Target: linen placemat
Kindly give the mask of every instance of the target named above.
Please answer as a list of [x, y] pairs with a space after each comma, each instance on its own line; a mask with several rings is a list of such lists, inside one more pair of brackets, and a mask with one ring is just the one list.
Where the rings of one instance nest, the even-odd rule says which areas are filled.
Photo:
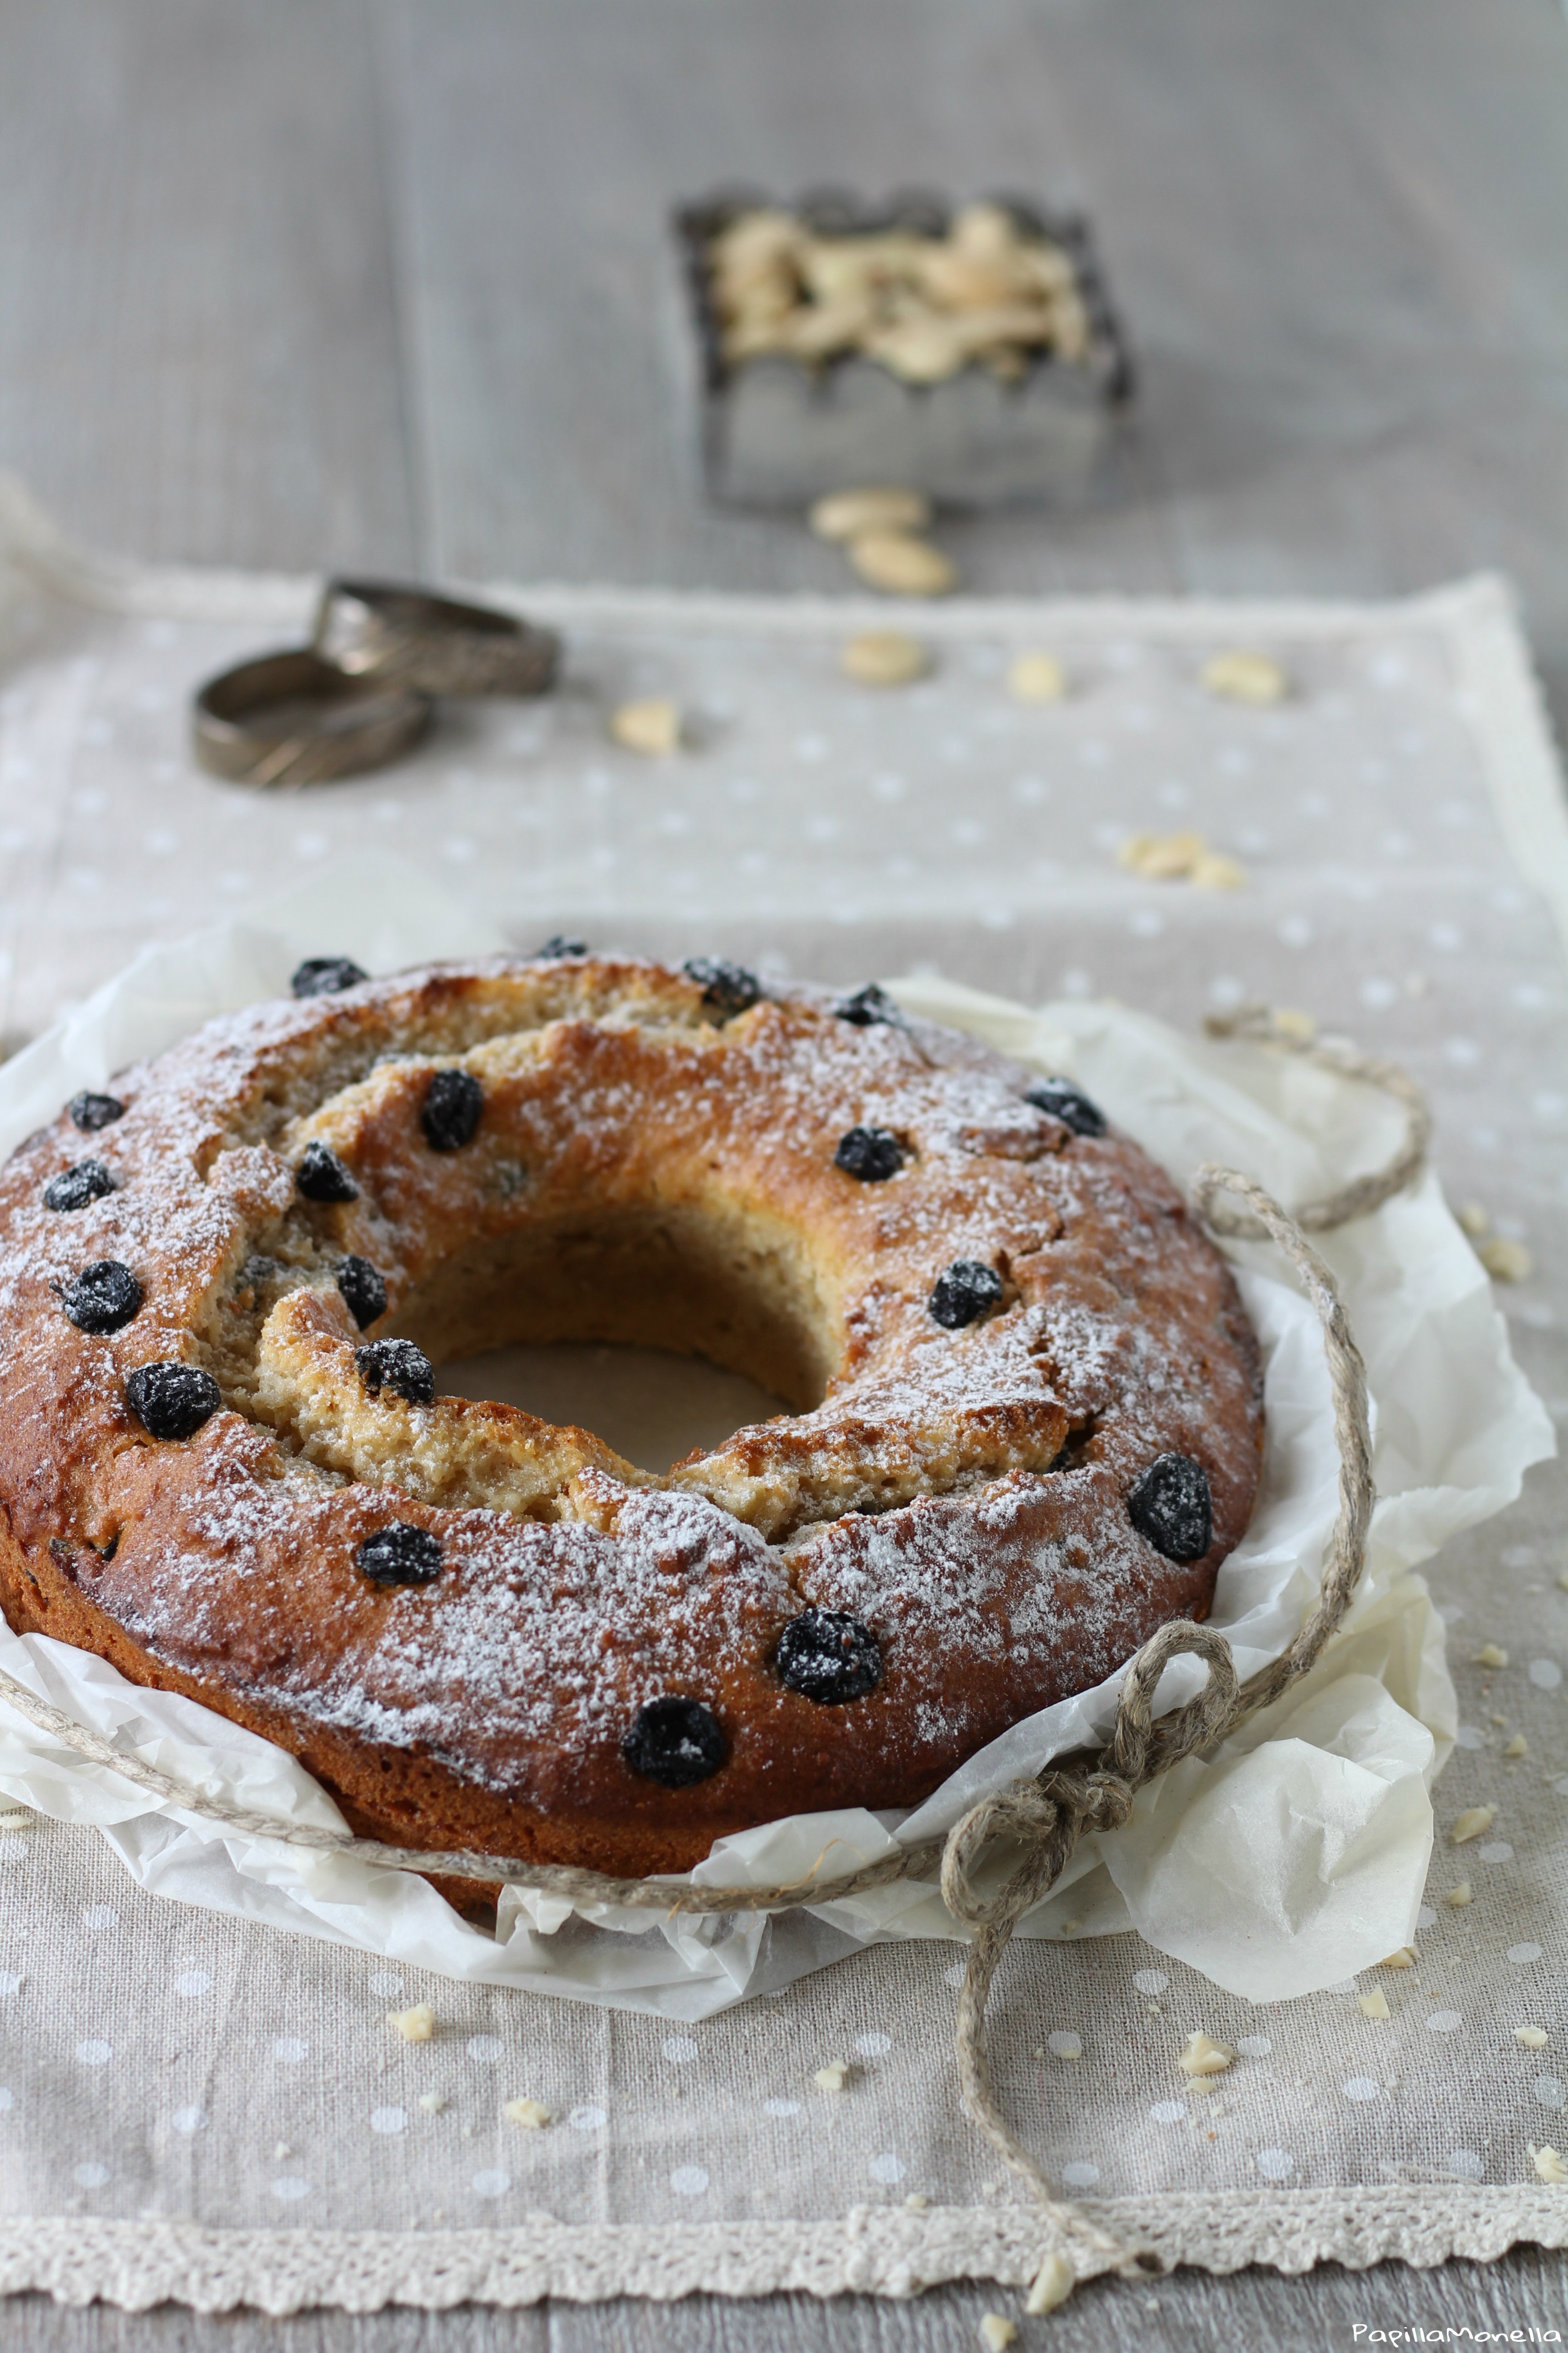
[[[520, 601], [568, 632], [567, 688], [548, 704], [447, 707], [425, 750], [386, 774], [297, 797], [250, 796], [196, 775], [184, 750], [184, 700], [208, 671], [303, 625], [310, 584], [138, 574], [62, 552], [13, 501], [5, 584], [0, 784], [5, 1028], [32, 1034], [136, 951], [374, 839], [426, 862], [523, 947], [557, 928], [668, 954], [739, 953], [765, 969], [854, 982], [921, 965], [1024, 999], [1110, 995], [1187, 1026], [1250, 998], [1299, 1008], [1414, 1071], [1436, 1103], [1439, 1173], [1496, 1252], [1517, 1356], [1557, 1417], [1568, 1410], [1564, 1202], [1567, 860], [1556, 770], [1508, 596], [1488, 581], [1388, 607], [994, 604], [898, 617], [934, 654], [922, 683], [878, 695], [838, 674], [843, 636], [889, 617], [886, 607], [539, 590]], [[270, 2308], [803, 2287], [901, 2293], [956, 2274], [1023, 2281], [1038, 2260], [1038, 2224], [958, 2111], [951, 2063], [953, 1946], [883, 1947], [693, 2028], [448, 1981], [142, 1894], [97, 1833], [38, 1820], [0, 1832], [0, 2287]], [[1230, 2266], [1492, 2253], [1520, 2236], [1568, 2244], [1568, 2202], [1531, 2153], [1568, 2135], [1568, 2022], [1563, 1993], [1568, 1808], [1562, 1681], [1568, 1652], [1562, 1471], [1542, 1465], [1512, 1511], [1432, 1563], [1465, 1720], [1436, 1795], [1439, 1837], [1415, 1963], [1302, 2001], [1256, 2010], [1126, 1936], [1014, 1948], [994, 2006], [994, 2060], [1008, 2113], [1060, 2180], [1172, 2260]], [[1234, 892], [1141, 878], [1116, 855], [1127, 837], [1186, 831], [1246, 870]], [[609, 741], [608, 710], [649, 692], [680, 703], [690, 748], [650, 763]], [[1274, 656], [1292, 691], [1270, 709], [1216, 699], [1199, 681], [1210, 655], [1240, 645]], [[1198, 2027], [1240, 2053], [1216, 2094], [1188, 2096], [1175, 2058]], [[1009, 663], [1030, 649], [1057, 654], [1071, 691], [1047, 706], [1009, 693]], [[405, 2044], [385, 2015], [425, 2000], [437, 2015], [431, 2042]], [[1487, 1834], [1456, 1849], [1451, 1828], [1475, 1804], [1499, 1808]], [[531, 2133], [503, 2112], [526, 2096], [561, 2118]], [[820, 2093], [816, 2070], [841, 2058], [856, 2070], [841, 2094]]]

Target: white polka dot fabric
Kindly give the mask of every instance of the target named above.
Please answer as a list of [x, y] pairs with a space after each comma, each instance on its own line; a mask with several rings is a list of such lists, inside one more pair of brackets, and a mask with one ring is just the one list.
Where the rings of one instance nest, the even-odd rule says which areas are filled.
[[[868, 611], [591, 596], [531, 600], [569, 631], [566, 686], [548, 703], [447, 707], [421, 753], [386, 774], [289, 797], [251, 794], [203, 778], [184, 751], [185, 699], [208, 670], [279, 636], [292, 590], [204, 619], [193, 587], [140, 586], [140, 616], [87, 612], [12, 577], [0, 714], [5, 1026], [34, 1032], [142, 945], [367, 843], [401, 847], [528, 944], [553, 930], [850, 982], [924, 964], [1017, 998], [1110, 994], [1187, 1025], [1255, 997], [1298, 1008], [1410, 1068], [1431, 1092], [1448, 1197], [1530, 1255], [1523, 1279], [1499, 1290], [1520, 1361], [1557, 1417], [1567, 1415], [1568, 986], [1552, 918], [1553, 819], [1524, 806], [1544, 757], [1500, 599], [1485, 588], [1378, 613], [998, 607], [895, 617], [934, 649], [930, 680], [902, 691], [857, 688], [837, 673], [839, 642]], [[706, 2226], [961, 2210], [979, 2232], [1023, 2197], [957, 2110], [951, 2051], [956, 1965], [951, 1945], [889, 1946], [692, 2026], [456, 1982], [145, 1895], [96, 1833], [38, 1820], [0, 1830], [0, 2249], [7, 2215], [266, 2232], [508, 2232], [557, 2224]], [[1257, 2009], [1125, 1936], [1015, 1949], [994, 2000], [994, 2071], [1007, 2112], [1065, 2189], [1095, 2200], [1194, 2198], [1183, 2213], [1268, 2212], [1278, 2250], [1310, 2192], [1419, 2190], [1449, 2215], [1479, 2214], [1534, 2179], [1531, 2147], [1568, 2141], [1568, 1562], [1562, 1472], [1543, 1465], [1512, 1510], [1431, 1563], [1464, 1719], [1436, 1795], [1439, 1831], [1414, 1957], [1303, 2000]], [[1246, 870], [1236, 892], [1140, 878], [1116, 857], [1129, 835], [1189, 832]], [[1213, 701], [1197, 684], [1204, 659], [1229, 644], [1258, 645], [1284, 664], [1293, 693], [1270, 711]], [[684, 749], [650, 762], [610, 744], [605, 714], [628, 695], [671, 695], [687, 720]], [[1007, 664], [1035, 646], [1062, 659], [1072, 690], [1060, 706], [1012, 702]], [[1225, 2073], [1189, 2084], [1177, 2062], [1196, 2030], [1237, 2053]], [[407, 2043], [387, 2015], [426, 2002], [435, 2036]], [[1463, 1809], [1496, 1806], [1484, 1838], [1451, 1843]], [[509, 2119], [516, 2102], [542, 2103], [546, 2125]]]

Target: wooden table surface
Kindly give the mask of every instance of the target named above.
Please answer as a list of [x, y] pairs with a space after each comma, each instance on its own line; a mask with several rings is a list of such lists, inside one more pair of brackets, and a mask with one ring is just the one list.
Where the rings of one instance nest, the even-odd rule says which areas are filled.
[[[794, 521], [705, 512], [680, 417], [678, 328], [664, 220], [671, 201], [739, 177], [791, 194], [814, 183], [1032, 190], [1091, 210], [1142, 366], [1141, 432], [1116, 505], [1068, 522], [1026, 512], [943, 527], [970, 588], [1386, 594], [1488, 565], [1512, 574], [1560, 718], [1568, 705], [1568, 22], [1548, 0], [0, 0], [0, 454], [82, 539], [150, 558], [250, 565], [836, 591], [844, 569]], [[968, 2347], [980, 2315], [1020, 2299], [963, 2286], [905, 2304], [801, 2299], [267, 2319], [63, 2310], [35, 2297], [0, 2307], [5, 2345], [25, 2353], [485, 2353]], [[1083, 2291], [1059, 2317], [1024, 2324], [1025, 2346], [1349, 2348], [1358, 2326], [1563, 2327], [1563, 2259], [1523, 2250], [1490, 2267], [1172, 2281]]]

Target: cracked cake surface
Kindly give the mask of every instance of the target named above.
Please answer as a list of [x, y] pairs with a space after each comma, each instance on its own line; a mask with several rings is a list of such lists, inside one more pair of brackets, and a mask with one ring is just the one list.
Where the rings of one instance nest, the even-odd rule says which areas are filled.
[[[797, 1811], [910, 1806], [1008, 1725], [1102, 1678], [1165, 1620], [1206, 1614], [1218, 1565], [1247, 1528], [1259, 1474], [1263, 1419], [1258, 1350], [1227, 1268], [1163, 1172], [1077, 1089], [900, 1011], [879, 989], [840, 997], [702, 960], [678, 971], [554, 943], [542, 959], [435, 966], [371, 981], [341, 958], [302, 966], [298, 995], [223, 1019], [68, 1106], [0, 1171], [0, 1601], [10, 1622], [102, 1652], [132, 1678], [187, 1693], [297, 1753], [361, 1829], [413, 1846], [463, 1846], [628, 1873], [689, 1867], [721, 1834]], [[574, 1339], [699, 1353], [759, 1381], [793, 1409], [671, 1466], [630, 1464], [590, 1432], [442, 1391], [440, 1363], [507, 1345]]]

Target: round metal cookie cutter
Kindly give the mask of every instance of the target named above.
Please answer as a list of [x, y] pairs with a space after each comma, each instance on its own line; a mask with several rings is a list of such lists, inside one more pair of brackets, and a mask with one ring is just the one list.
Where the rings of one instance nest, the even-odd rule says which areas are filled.
[[413, 747], [426, 729], [432, 708], [431, 698], [395, 681], [352, 678], [309, 649], [300, 648], [249, 659], [207, 681], [193, 700], [193, 733], [195, 759], [211, 775], [255, 787], [288, 788], [324, 782], [379, 767]]
[[545, 692], [556, 681], [561, 649], [558, 636], [513, 616], [394, 584], [334, 578], [327, 583], [319, 608], [313, 642], [315, 653], [352, 677], [394, 680], [427, 694], [456, 696], [495, 694], [531, 696]]

